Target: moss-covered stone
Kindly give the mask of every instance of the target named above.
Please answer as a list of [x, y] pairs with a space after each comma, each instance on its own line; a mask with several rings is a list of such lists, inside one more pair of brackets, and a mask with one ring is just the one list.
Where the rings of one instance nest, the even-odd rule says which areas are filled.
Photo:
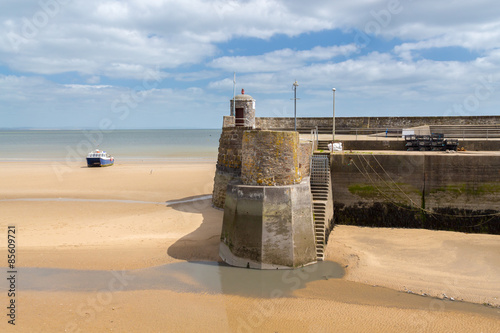
[[247, 185], [274, 186], [279, 186], [296, 184], [300, 183], [302, 178], [299, 169], [299, 136], [297, 132], [273, 131], [246, 131], [243, 136], [242, 147], [242, 161], [241, 178], [243, 183]]

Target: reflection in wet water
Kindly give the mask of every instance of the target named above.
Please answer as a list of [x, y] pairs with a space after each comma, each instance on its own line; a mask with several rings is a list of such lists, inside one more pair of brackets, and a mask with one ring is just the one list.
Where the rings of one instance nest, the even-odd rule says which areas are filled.
[[19, 288], [23, 290], [50, 291], [88, 291], [107, 290], [111, 291], [124, 290], [169, 290], [179, 292], [189, 292], [218, 294], [218, 293], [265, 298], [276, 297], [276, 295], [291, 296], [293, 291], [305, 287], [306, 283], [313, 281], [340, 278], [344, 275], [343, 267], [333, 262], [327, 261], [293, 270], [257, 270], [227, 266], [223, 263], [207, 262], [186, 262], [176, 263], [145, 269], [125, 271], [106, 271], [74, 270], [47, 268], [18, 268]]

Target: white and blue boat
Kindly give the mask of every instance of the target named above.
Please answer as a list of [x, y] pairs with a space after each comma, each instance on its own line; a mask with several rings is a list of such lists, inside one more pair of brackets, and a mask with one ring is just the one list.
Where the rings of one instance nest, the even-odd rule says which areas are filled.
[[114, 158], [104, 151], [102, 150], [96, 149], [88, 154], [87, 157], [87, 163], [88, 167], [97, 167], [112, 166], [114, 163]]

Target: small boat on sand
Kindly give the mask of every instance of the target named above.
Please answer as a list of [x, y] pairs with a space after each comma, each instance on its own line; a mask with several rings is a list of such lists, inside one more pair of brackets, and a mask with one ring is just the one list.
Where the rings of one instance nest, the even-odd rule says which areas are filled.
[[87, 163], [88, 167], [97, 167], [112, 166], [114, 163], [114, 158], [104, 151], [102, 150], [96, 149], [88, 154], [87, 157]]

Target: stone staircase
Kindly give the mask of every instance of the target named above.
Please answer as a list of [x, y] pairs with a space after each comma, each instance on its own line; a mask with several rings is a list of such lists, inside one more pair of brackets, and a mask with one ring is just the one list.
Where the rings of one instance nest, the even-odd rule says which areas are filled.
[[317, 149], [320, 150], [328, 151], [328, 144], [332, 142], [331, 140], [320, 140], [318, 141], [318, 145]]
[[333, 219], [333, 205], [330, 170], [329, 163], [329, 156], [325, 154], [315, 154], [312, 156], [311, 167], [311, 175], [310, 182], [313, 201], [314, 227], [316, 239], [316, 248], [317, 260], [320, 261], [324, 260], [326, 246], [331, 229], [330, 224]]

